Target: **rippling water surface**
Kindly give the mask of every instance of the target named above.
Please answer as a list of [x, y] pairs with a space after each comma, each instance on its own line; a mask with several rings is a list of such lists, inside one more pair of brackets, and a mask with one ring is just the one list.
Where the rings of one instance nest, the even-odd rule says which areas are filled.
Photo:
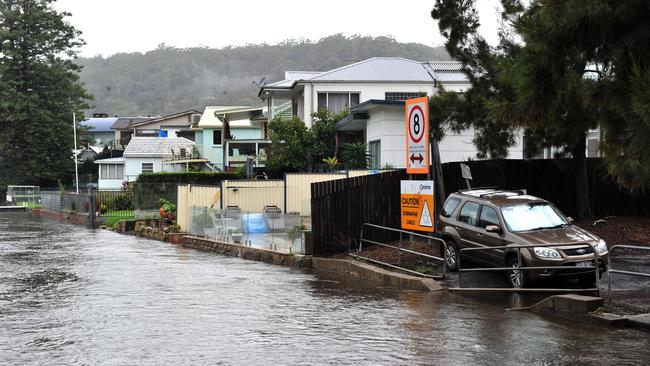
[[165, 243], [35, 219], [22, 214], [0, 214], [0, 364], [232, 364], [255, 365], [280, 364], [402, 364], [562, 364], [646, 364], [650, 363], [650, 337], [644, 332], [607, 329], [549, 321], [527, 312], [504, 312], [508, 305], [499, 299], [487, 302], [442, 293], [430, 294], [373, 289], [357, 289], [298, 270], [185, 249]]

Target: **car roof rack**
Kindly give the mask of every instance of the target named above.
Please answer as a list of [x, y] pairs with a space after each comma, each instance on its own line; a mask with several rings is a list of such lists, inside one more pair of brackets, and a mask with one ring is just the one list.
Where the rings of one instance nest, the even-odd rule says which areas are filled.
[[478, 196], [482, 198], [484, 197], [488, 197], [501, 194], [510, 193], [514, 193], [518, 195], [525, 195], [526, 191], [522, 189], [518, 189], [520, 190], [498, 190], [491, 192], [485, 193]]
[[464, 192], [476, 190], [493, 189], [498, 189], [498, 187], [496, 186], [485, 186], [483, 187], [475, 187], [463, 189], [458, 190], [458, 192]]

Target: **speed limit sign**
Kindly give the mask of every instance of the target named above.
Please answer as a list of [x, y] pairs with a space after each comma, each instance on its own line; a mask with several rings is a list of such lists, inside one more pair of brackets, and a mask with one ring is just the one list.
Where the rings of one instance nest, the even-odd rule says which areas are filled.
[[428, 97], [423, 97], [419, 98], [411, 99], [406, 100], [405, 114], [406, 122], [406, 165], [408, 174], [427, 174], [429, 165], [429, 147], [428, 124]]

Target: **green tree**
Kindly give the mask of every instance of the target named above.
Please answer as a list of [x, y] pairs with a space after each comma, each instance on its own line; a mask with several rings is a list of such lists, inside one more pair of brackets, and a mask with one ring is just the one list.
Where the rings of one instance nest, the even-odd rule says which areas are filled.
[[290, 172], [303, 171], [307, 167], [309, 156], [309, 147], [312, 140], [310, 133], [302, 120], [294, 115], [291, 119], [284, 119], [279, 116], [270, 121], [268, 125], [269, 138], [272, 141], [269, 150], [266, 166], [270, 173], [275, 176], [285, 172]]
[[366, 144], [359, 142], [357, 143], [348, 143], [343, 145], [341, 153], [341, 157], [343, 163], [347, 169], [366, 169], [368, 168], [370, 156], [368, 152], [368, 148]]
[[58, 12], [51, 7], [53, 0], [5, 0], [0, 2], [0, 125], [0, 186], [10, 183], [52, 185], [61, 177], [69, 176], [73, 166], [72, 152], [73, 144], [72, 113], [76, 112], [82, 118], [81, 110], [86, 107], [84, 101], [88, 96], [79, 82], [78, 73], [80, 69], [72, 60], [76, 54], [74, 50], [83, 44], [78, 32], [64, 19], [69, 13]]
[[313, 121], [310, 131], [312, 139], [312, 143], [310, 149], [312, 156], [313, 162], [320, 162], [329, 157], [336, 156], [336, 132], [334, 128], [335, 124], [348, 115], [348, 110], [337, 114], [330, 112], [327, 108], [322, 108], [318, 112], [312, 113]]
[[[501, 25], [498, 45], [490, 46], [478, 32], [478, 14], [473, 0], [456, 1], [448, 0], [437, 0], [431, 15], [439, 21], [440, 30], [447, 39], [446, 47], [451, 56], [460, 60], [472, 85], [464, 99], [452, 100], [451, 116], [460, 116], [461, 123], [472, 123], [476, 129], [478, 146], [484, 150], [497, 150], [512, 144], [512, 132], [516, 129], [522, 129], [530, 142], [527, 146], [528, 150], [554, 146], [571, 159], [576, 178], [574, 183], [576, 216], [580, 218], [591, 216], [585, 152], [587, 131], [597, 125], [596, 113], [591, 110], [590, 94], [593, 90], [593, 79], [584, 76], [590, 59], [585, 53], [563, 43], [566, 32], [551, 24], [556, 20], [560, 23], [572, 22], [572, 14], [560, 12], [546, 13], [552, 1], [532, 1], [526, 6], [516, 0], [502, 0]], [[549, 42], [555, 36], [558, 42]]]

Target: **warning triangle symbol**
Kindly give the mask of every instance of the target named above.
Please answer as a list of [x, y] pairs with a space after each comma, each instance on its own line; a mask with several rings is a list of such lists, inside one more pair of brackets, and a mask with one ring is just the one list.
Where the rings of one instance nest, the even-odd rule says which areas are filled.
[[420, 226], [433, 227], [431, 216], [429, 211], [428, 206], [427, 200], [424, 200], [424, 203], [422, 211], [420, 216], [420, 220], [419, 224]]

